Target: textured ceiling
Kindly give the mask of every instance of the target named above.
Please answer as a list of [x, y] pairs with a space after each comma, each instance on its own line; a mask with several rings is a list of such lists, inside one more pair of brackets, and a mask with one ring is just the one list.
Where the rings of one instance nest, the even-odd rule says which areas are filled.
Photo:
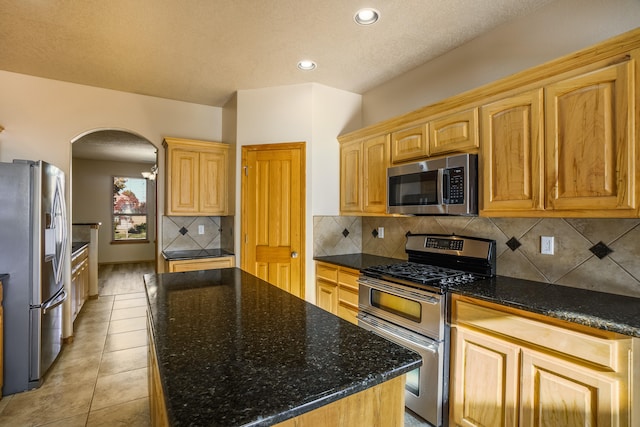
[[[552, 0], [180, 0], [0, 0], [0, 69], [30, 75], [135, 93], [214, 106], [222, 106], [236, 90], [314, 82], [357, 93], [361, 93], [430, 60], [507, 21], [528, 13]], [[381, 18], [377, 24], [367, 27], [355, 25], [353, 18], [356, 10], [364, 5], [380, 10]], [[309, 72], [298, 71], [295, 64], [302, 59], [311, 59], [319, 63], [316, 70]]]
[[[238, 90], [313, 82], [360, 94], [426, 62], [507, 21], [528, 13], [551, 0], [157, 0], [0, 0], [0, 70], [140, 94], [220, 107]], [[155, 162], [155, 147], [142, 138], [119, 131], [102, 131], [85, 136], [73, 145], [73, 157], [121, 161]], [[367, 6], [377, 9], [382, 16], [378, 23], [368, 27], [356, 26], [353, 17], [358, 8]], [[313, 59], [319, 66], [313, 71], [302, 72], [295, 67], [300, 59]]]

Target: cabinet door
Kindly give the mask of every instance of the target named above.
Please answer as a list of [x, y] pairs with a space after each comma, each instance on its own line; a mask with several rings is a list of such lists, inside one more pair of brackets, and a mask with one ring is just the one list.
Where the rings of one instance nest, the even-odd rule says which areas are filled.
[[338, 310], [338, 299], [337, 284], [320, 278], [316, 278], [316, 302], [317, 306], [333, 314], [337, 314]]
[[389, 140], [387, 135], [384, 135], [364, 141], [363, 146], [364, 170], [364, 202], [363, 211], [369, 213], [386, 213], [387, 183], [386, 173], [389, 166]]
[[521, 417], [522, 427], [537, 426], [557, 426], [570, 427], [627, 425], [626, 421], [620, 419], [619, 382], [611, 377], [569, 361], [531, 350], [522, 350]]
[[429, 152], [431, 156], [456, 151], [473, 151], [478, 148], [478, 108], [471, 109], [455, 113], [433, 120], [429, 122], [430, 133], [429, 144]]
[[452, 373], [450, 378], [451, 398], [450, 408], [452, 425], [464, 426], [505, 427], [518, 425], [517, 419], [518, 379], [518, 366], [519, 348], [514, 344], [460, 327], [455, 327], [452, 331]]
[[343, 213], [362, 213], [362, 179], [363, 175], [362, 154], [362, 141], [356, 141], [347, 143], [341, 144], [340, 151], [341, 156], [340, 165], [340, 211]]
[[544, 188], [543, 147], [542, 140], [544, 133], [542, 115], [542, 90], [540, 89], [503, 99], [482, 107], [481, 111], [482, 129], [482, 142], [481, 146], [482, 158], [480, 165], [482, 181], [482, 213], [487, 215], [506, 214], [510, 212], [540, 210], [544, 209]]
[[201, 152], [199, 156], [200, 160], [200, 200], [199, 207], [200, 213], [215, 215], [226, 215], [227, 211], [227, 150], [222, 150], [215, 152]]
[[633, 123], [634, 99], [633, 92], [633, 80], [634, 61], [628, 61], [558, 82], [546, 88], [546, 133], [547, 207], [557, 210], [615, 210], [614, 216], [637, 216], [636, 209], [638, 203], [635, 196], [634, 159], [635, 145]]
[[178, 214], [197, 214], [199, 207], [199, 164], [200, 158], [198, 152], [190, 151], [179, 149], [170, 149], [170, 163], [168, 172], [170, 181], [167, 195], [168, 201], [168, 210], [167, 215]]
[[429, 154], [427, 123], [407, 129], [391, 133], [391, 163], [396, 164], [412, 160], [425, 159]]

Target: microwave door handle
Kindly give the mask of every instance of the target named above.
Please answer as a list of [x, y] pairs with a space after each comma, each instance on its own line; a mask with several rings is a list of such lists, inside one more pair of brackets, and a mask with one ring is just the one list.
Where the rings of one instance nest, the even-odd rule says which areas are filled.
[[438, 169], [437, 180], [437, 204], [441, 206], [443, 205], [443, 201], [444, 173], [444, 169], [440, 168]]
[[448, 170], [442, 169], [442, 193], [443, 201], [442, 199], [443, 204], [447, 204], [450, 203], [450, 177], [449, 172]]

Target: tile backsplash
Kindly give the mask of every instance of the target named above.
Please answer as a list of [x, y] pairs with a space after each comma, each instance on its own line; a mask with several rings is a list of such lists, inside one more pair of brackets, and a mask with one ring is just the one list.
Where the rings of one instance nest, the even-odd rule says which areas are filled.
[[[233, 252], [233, 217], [202, 217], [164, 216], [162, 225], [163, 241], [163, 250], [167, 251], [209, 249], [216, 249], [220, 248], [229, 250]], [[203, 234], [198, 233], [200, 225], [205, 229]]]
[[[404, 249], [406, 232], [456, 234], [495, 239], [497, 243], [497, 271], [500, 275], [631, 296], [640, 298], [640, 219], [573, 219], [551, 218], [503, 218], [426, 216], [406, 217], [360, 217], [316, 216], [314, 220], [314, 256], [335, 255], [360, 252], [396, 258], [407, 259]], [[553, 236], [555, 241], [554, 255], [540, 255], [540, 236]], [[384, 227], [384, 239], [373, 236], [379, 227]], [[350, 233], [343, 235], [345, 228]]]

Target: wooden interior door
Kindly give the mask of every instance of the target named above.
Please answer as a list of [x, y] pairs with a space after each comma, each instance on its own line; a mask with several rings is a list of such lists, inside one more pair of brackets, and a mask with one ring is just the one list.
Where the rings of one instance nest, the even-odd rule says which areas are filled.
[[304, 266], [305, 250], [304, 246], [305, 208], [305, 143], [290, 143], [248, 146], [244, 146], [242, 150], [243, 171], [242, 176], [242, 221], [241, 268], [250, 273], [299, 297], [304, 298]]

